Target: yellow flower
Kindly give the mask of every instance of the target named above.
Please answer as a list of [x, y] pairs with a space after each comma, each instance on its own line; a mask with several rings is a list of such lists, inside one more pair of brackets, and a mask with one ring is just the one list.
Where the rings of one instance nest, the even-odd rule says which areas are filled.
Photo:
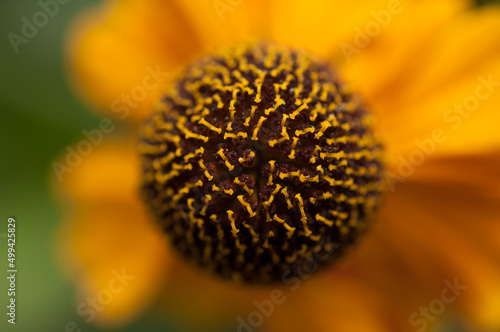
[[[388, 152], [386, 183], [390, 189], [373, 228], [341, 262], [316, 275], [294, 279], [294, 283], [280, 286], [287, 300], [274, 304], [273, 313], [254, 324], [271, 331], [390, 331], [428, 327], [442, 311], [442, 304], [483, 328], [500, 328], [500, 104], [500, 9], [493, 7], [476, 9], [466, 0], [390, 1], [364, 0], [351, 3], [343, 1], [259, 0], [227, 1], [131, 0], [109, 2], [79, 18], [68, 38], [69, 72], [78, 92], [93, 107], [113, 119], [113, 125], [128, 128], [130, 135], [99, 133], [108, 136], [63, 177], [60, 194], [67, 207], [61, 235], [61, 254], [68, 271], [78, 284], [83, 303], [78, 308], [83, 320], [111, 326], [126, 324], [154, 303], [168, 320], [192, 330], [216, 330], [224, 326], [235, 326], [258, 309], [254, 301], [269, 304], [274, 287], [240, 286], [204, 274], [171, 253], [162, 233], [155, 227], [139, 198], [140, 170], [134, 144], [136, 127], [153, 109], [172, 73], [179, 67], [218, 47], [259, 39], [306, 49], [333, 63], [342, 78], [362, 94], [376, 118]], [[92, 307], [84, 299], [97, 296], [99, 308]]]

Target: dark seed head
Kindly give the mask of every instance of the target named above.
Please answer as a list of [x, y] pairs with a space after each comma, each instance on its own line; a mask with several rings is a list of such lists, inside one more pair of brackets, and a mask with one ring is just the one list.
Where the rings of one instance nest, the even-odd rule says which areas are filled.
[[145, 200], [177, 249], [188, 259], [224, 277], [251, 283], [265, 283], [281, 281], [287, 271], [292, 272], [312, 259], [322, 266], [340, 257], [344, 251], [366, 228], [381, 200], [382, 192], [383, 166], [381, 162], [382, 148], [372, 131], [371, 118], [357, 96], [347, 91], [329, 66], [309, 53], [266, 43], [260, 43], [236, 47], [204, 57], [190, 66], [169, 87], [162, 101], [162, 106], [144, 126], [139, 147], [143, 162], [143, 188]]

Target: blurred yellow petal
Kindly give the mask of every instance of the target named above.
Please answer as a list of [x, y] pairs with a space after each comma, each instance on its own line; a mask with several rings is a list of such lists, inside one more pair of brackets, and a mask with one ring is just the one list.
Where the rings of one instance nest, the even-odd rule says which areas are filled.
[[153, 100], [157, 100], [164, 84], [168, 79], [167, 74], [188, 58], [199, 52], [200, 45], [195, 34], [175, 6], [168, 6], [170, 2], [128, 0], [124, 1], [112, 1], [82, 15], [75, 23], [68, 37], [68, 54], [70, 75], [77, 90], [94, 108], [113, 113], [121, 118], [135, 121], [142, 118], [152, 110]]
[[427, 289], [436, 289], [435, 297], [439, 296], [437, 286], [445, 279], [452, 281], [457, 277], [460, 282], [468, 287], [458, 299], [458, 303], [473, 320], [485, 328], [497, 328], [500, 324], [500, 227], [498, 222], [500, 218], [500, 151], [498, 154], [478, 155], [432, 160], [419, 167], [415, 174], [397, 188], [395, 192], [390, 194], [380, 217], [380, 225], [375, 228], [375, 236], [385, 240], [397, 255], [402, 255], [401, 261], [418, 263], [421, 269], [431, 269], [439, 272], [433, 279], [425, 279]]
[[[395, 157], [401, 154], [408, 154], [419, 148], [416, 142], [431, 139], [434, 131], [444, 131], [445, 139], [441, 142], [434, 142], [437, 152], [443, 154], [466, 153], [479, 150], [487, 151], [500, 145], [500, 135], [495, 125], [500, 121], [500, 113], [496, 111], [500, 98], [499, 86], [500, 82], [500, 36], [495, 32], [500, 29], [499, 10], [491, 8], [467, 12], [453, 19], [451, 24], [442, 25], [444, 19], [456, 14], [462, 6], [454, 6], [454, 10], [443, 10], [436, 25], [428, 24], [434, 29], [424, 30], [423, 38], [411, 39], [411, 44], [418, 44], [419, 48], [396, 57], [412, 65], [400, 68], [396, 59], [385, 61], [396, 68], [394, 76], [389, 69], [379, 65], [382, 55], [398, 54], [398, 50], [391, 52], [390, 39], [381, 36], [375, 45], [363, 51], [353, 63], [342, 68], [343, 74], [353, 80], [356, 86], [360, 87], [379, 119], [380, 131], [384, 133], [390, 153]], [[367, 68], [378, 68], [373, 71], [376, 75], [364, 81], [361, 74], [369, 72]], [[405, 47], [406, 53], [413, 50], [409, 47]]]
[[[354, 275], [338, 273], [325, 274], [314, 276], [312, 280], [301, 280], [298, 276], [292, 286], [284, 294], [282, 304], [276, 304], [273, 314], [264, 320], [264, 331], [284, 331], [314, 331], [319, 332], [340, 331], [351, 332], [364, 331], [377, 332], [394, 331], [390, 322], [386, 321], [385, 316], [383, 298], [376, 294], [375, 290], [362, 283]], [[272, 298], [269, 294], [268, 299]]]
[[372, 18], [371, 10], [385, 9], [388, 1], [372, 0], [366, 0], [353, 2], [321, 0], [315, 1], [287, 0], [270, 1], [270, 7], [273, 40], [285, 44], [304, 48], [326, 57], [339, 50], [340, 43], [353, 37], [357, 26], [361, 26]]
[[[125, 1], [112, 1], [81, 16], [74, 25], [68, 37], [68, 45], [69, 71], [77, 90], [91, 106], [105, 112], [111, 112], [123, 119], [134, 121], [142, 120], [154, 107], [154, 101], [158, 100], [168, 79], [168, 75], [189, 60], [205, 51], [214, 47], [248, 38], [262, 37], [266, 18], [262, 16], [264, 1], [259, 1], [231, 6], [231, 10], [222, 16], [215, 6], [215, 1], [149, 1], [127, 0]], [[261, 14], [261, 20], [252, 18], [251, 13]]]
[[[450, 21], [462, 13], [468, 7], [472, 6], [471, 2], [466, 0], [424, 0], [402, 3], [398, 13], [391, 15], [387, 14], [386, 27], [381, 28], [381, 32], [373, 37], [367, 35], [369, 43], [363, 47], [356, 43], [356, 37], [361, 35], [360, 33], [345, 42], [357, 48], [358, 52], [351, 55], [339, 51], [336, 57], [341, 64], [340, 71], [343, 77], [357, 87], [367, 99], [377, 107], [376, 111], [381, 112], [379, 116], [390, 116], [397, 111], [391, 108], [378, 107], [377, 103], [389, 104], [401, 94], [411, 82], [408, 78], [418, 70], [421, 54], [428, 51], [433, 35], [448, 25]], [[372, 17], [371, 23], [379, 23], [376, 19]], [[362, 26], [362, 31], [366, 33], [366, 26]]]
[[416, 138], [423, 137], [436, 128], [442, 128], [446, 130], [449, 139], [438, 147], [441, 154], [469, 153], [489, 150], [500, 147], [500, 134], [496, 125], [500, 120], [498, 109], [500, 102], [500, 35], [496, 32], [500, 31], [500, 9], [489, 8], [467, 14], [456, 20], [440, 33], [435, 36], [435, 43], [441, 46], [432, 48], [421, 62], [419, 74], [414, 76], [405, 93], [401, 94], [400, 104], [412, 105], [405, 113], [410, 114], [419, 114], [422, 123], [427, 122], [426, 130], [420, 136], [417, 132], [409, 131], [406, 135], [412, 135]]
[[[407, 235], [392, 226], [392, 222], [414, 222], [411, 216], [401, 217], [395, 214], [400, 211], [393, 207], [399, 203], [391, 198], [383, 205], [380, 216], [370, 231], [347, 256], [340, 265], [341, 269], [348, 271], [359, 278], [369, 289], [376, 290], [377, 296], [384, 299], [388, 306], [388, 311], [391, 315], [390, 320], [398, 327], [393, 330], [409, 330], [408, 319], [411, 314], [424, 304], [442, 287], [442, 283], [437, 276], [436, 270], [429, 260], [428, 252], [416, 250], [413, 242], [418, 240], [413, 238], [413, 234]], [[402, 248], [395, 246], [394, 241], [405, 241], [406, 246]]]
[[183, 327], [188, 331], [220, 331], [222, 326], [231, 327], [237, 323], [237, 317], [247, 314], [253, 307], [253, 301], [266, 296], [269, 292], [266, 287], [258, 286], [238, 285], [210, 274], [191, 265], [181, 257], [176, 256], [174, 261], [175, 267], [169, 270], [168, 277], [170, 281], [165, 288], [162, 303], [162, 315], [168, 315], [173, 321], [181, 322]]
[[244, 41], [248, 39], [262, 38], [266, 36], [270, 23], [267, 14], [268, 1], [262, 0], [255, 0], [251, 1], [237, 0], [230, 1], [222, 0], [215, 0], [211, 1], [199, 0], [188, 1], [178, 0], [173, 0], [172, 3], [180, 9], [184, 14], [187, 21], [191, 25], [202, 45], [203, 50], [206, 51], [226, 45]]
[[[87, 323], [94, 322], [105, 325], [119, 325], [128, 322], [139, 314], [151, 301], [161, 286], [166, 282], [166, 271], [170, 261], [168, 250], [160, 231], [151, 224], [142, 204], [137, 197], [137, 187], [138, 169], [131, 146], [127, 144], [105, 143], [83, 159], [80, 165], [76, 166], [71, 174], [67, 174], [63, 183], [62, 198], [71, 208], [66, 211], [66, 223], [59, 235], [60, 252], [70, 275], [77, 280], [80, 287], [80, 300], [77, 307], [78, 312]], [[97, 300], [95, 308], [89, 298]], [[67, 194], [71, 195], [69, 200]]]
[[499, 58], [500, 48], [500, 37], [497, 32], [500, 27], [500, 8], [495, 6], [469, 11], [451, 21], [433, 36], [431, 46], [420, 53], [422, 57], [417, 66], [420, 70], [413, 75], [413, 79], [408, 83], [408, 87], [403, 94], [399, 95], [396, 99], [401, 98], [401, 102], [418, 99], [440, 93], [448, 87], [452, 88], [459, 83], [477, 79], [478, 75], [500, 74], [500, 73], [491, 71], [499, 68], [500, 62]]
[[68, 171], [61, 173], [61, 185], [63, 189], [60, 193], [63, 198], [73, 201], [80, 202], [119, 201], [136, 199], [140, 182], [140, 171], [138, 161], [135, 155], [134, 144], [131, 140], [125, 143], [117, 140], [109, 140], [109, 139], [97, 146], [92, 146], [90, 153], [86, 156], [80, 153], [85, 150], [78, 148], [78, 144], [66, 150], [60, 159], [61, 163], [69, 167]]

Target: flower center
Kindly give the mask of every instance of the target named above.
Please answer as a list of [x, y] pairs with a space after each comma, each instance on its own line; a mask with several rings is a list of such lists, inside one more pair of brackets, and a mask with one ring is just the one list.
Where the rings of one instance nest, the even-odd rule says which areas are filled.
[[382, 148], [372, 131], [371, 118], [357, 96], [347, 91], [327, 64], [307, 52], [265, 43], [256, 43], [232, 48], [201, 58], [185, 70], [168, 88], [158, 110], [143, 127], [139, 148], [143, 162], [143, 188], [145, 199], [176, 249], [191, 261], [224, 277], [251, 283], [268, 283], [282, 280], [296, 269], [310, 269], [338, 259], [346, 249], [366, 228], [380, 202], [382, 194], [383, 166], [381, 162]]

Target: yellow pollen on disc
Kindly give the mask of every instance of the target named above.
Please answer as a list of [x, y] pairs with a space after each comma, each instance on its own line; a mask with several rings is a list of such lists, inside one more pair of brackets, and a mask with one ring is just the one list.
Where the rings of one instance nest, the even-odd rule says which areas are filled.
[[384, 178], [383, 148], [375, 132], [372, 117], [359, 96], [345, 86], [330, 65], [311, 53], [266, 42], [256, 42], [221, 49], [198, 59], [175, 76], [164, 92], [158, 108], [141, 129], [140, 141], [137, 146], [142, 162], [142, 190], [145, 201], [172, 244], [188, 261], [234, 282], [261, 283], [281, 282], [283, 274], [301, 266], [316, 255], [329, 258], [317, 263], [322, 267], [339, 259], [347, 248], [367, 229], [382, 199]]

